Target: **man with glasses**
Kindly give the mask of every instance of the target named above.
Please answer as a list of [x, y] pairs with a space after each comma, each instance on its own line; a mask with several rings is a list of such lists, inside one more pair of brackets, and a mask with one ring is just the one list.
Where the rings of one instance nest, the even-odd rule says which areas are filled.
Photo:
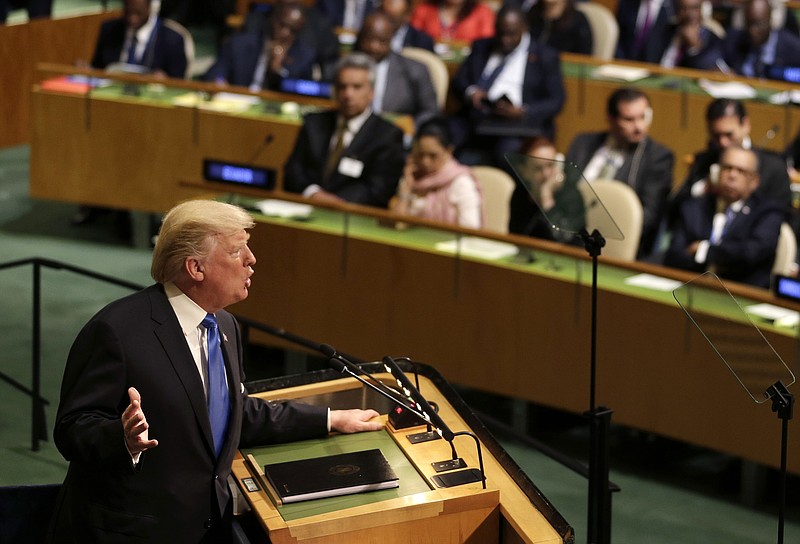
[[696, 272], [713, 271], [721, 278], [768, 288], [780, 230], [784, 217], [783, 209], [768, 198], [758, 194], [756, 190], [759, 185], [758, 158], [754, 151], [732, 146], [723, 151], [719, 164], [719, 179], [713, 192], [684, 201], [678, 212], [671, 242], [665, 257], [665, 265]]
[[[672, 220], [683, 201], [694, 196], [701, 196], [712, 190], [716, 175], [716, 166], [723, 151], [729, 147], [736, 146], [753, 150], [757, 157], [760, 182], [757, 191], [761, 196], [769, 197], [788, 212], [791, 201], [790, 184], [784, 160], [777, 154], [753, 144], [751, 137], [751, 123], [743, 102], [734, 99], [720, 98], [711, 102], [706, 111], [708, 142], [707, 148], [695, 154], [688, 174], [679, 190], [674, 194], [670, 207], [670, 219]], [[769, 133], [759, 140], [767, 141]]]

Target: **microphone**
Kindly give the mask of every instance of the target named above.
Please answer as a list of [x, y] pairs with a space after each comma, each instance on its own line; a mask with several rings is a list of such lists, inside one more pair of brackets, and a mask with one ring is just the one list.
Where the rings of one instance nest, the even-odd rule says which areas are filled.
[[260, 144], [252, 155], [249, 159], [246, 164], [250, 165], [259, 157], [266, 147], [270, 145], [274, 139], [274, 134], [268, 133], [264, 138]]
[[[368, 387], [391, 401], [395, 404], [408, 409], [420, 417], [424, 419], [422, 415], [415, 410], [412, 406], [407, 406], [400, 392], [388, 386], [368, 373], [362, 371], [359, 367], [343, 356], [338, 353], [333, 347], [327, 344], [320, 344], [317, 349], [328, 358], [328, 362], [331, 368], [341, 373], [349, 375]], [[368, 380], [361, 376], [366, 376]]]

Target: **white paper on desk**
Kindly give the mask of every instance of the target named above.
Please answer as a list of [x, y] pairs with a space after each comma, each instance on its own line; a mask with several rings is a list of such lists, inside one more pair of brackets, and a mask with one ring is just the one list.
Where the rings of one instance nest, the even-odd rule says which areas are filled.
[[784, 321], [798, 315], [797, 312], [784, 308], [767, 303], [760, 303], [748, 306], [744, 308], [745, 312], [771, 321], [776, 321], [780, 320]]
[[517, 254], [518, 248], [513, 244], [480, 238], [474, 237], [463, 237], [460, 241], [456, 239], [435, 244], [435, 249], [454, 254], [458, 252], [464, 256], [474, 257], [492, 260], [508, 257]]
[[594, 69], [592, 73], [594, 77], [598, 78], [618, 80], [627, 82], [631, 82], [644, 79], [650, 76], [648, 69], [611, 64], [605, 64]]
[[307, 218], [311, 213], [314, 208], [310, 205], [291, 202], [274, 199], [264, 199], [253, 204], [262, 214], [269, 216], [288, 218]]
[[744, 83], [733, 81], [722, 82], [712, 81], [701, 78], [698, 82], [699, 86], [714, 98], [745, 99], [753, 98], [757, 95], [755, 89]]
[[789, 103], [800, 104], [800, 90], [793, 90], [789, 91], [785, 91], [773, 94], [768, 99], [770, 103], [778, 105], [784, 105]]
[[671, 291], [681, 286], [683, 284], [678, 281], [649, 274], [644, 273], [628, 277], [623, 280], [625, 284], [664, 292]]

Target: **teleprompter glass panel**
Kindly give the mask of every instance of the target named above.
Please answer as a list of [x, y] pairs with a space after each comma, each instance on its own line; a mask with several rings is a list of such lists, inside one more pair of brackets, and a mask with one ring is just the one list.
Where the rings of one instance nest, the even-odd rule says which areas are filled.
[[711, 272], [706, 272], [672, 292], [676, 300], [738, 381], [756, 403], [762, 403], [770, 398], [769, 388], [779, 380], [786, 387], [795, 382], [795, 376], [717, 276]]
[[543, 224], [554, 231], [553, 236], [558, 241], [569, 241], [583, 230], [591, 234], [595, 229], [606, 239], [623, 240], [624, 235], [591, 185], [583, 176], [581, 170], [572, 163], [559, 159], [551, 159], [516, 153], [507, 153], [506, 158], [518, 181], [524, 188], [541, 213]]

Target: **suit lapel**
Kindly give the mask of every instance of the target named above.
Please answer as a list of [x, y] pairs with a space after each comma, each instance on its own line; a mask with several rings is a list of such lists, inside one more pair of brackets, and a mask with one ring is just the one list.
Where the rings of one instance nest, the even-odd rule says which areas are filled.
[[163, 287], [159, 286], [151, 292], [152, 318], [154, 322], [154, 331], [159, 340], [172, 367], [183, 386], [184, 391], [192, 407], [197, 423], [201, 430], [210, 452], [214, 452], [213, 441], [206, 398], [201, 379], [196, 366], [177, 319], [163, 291]]

